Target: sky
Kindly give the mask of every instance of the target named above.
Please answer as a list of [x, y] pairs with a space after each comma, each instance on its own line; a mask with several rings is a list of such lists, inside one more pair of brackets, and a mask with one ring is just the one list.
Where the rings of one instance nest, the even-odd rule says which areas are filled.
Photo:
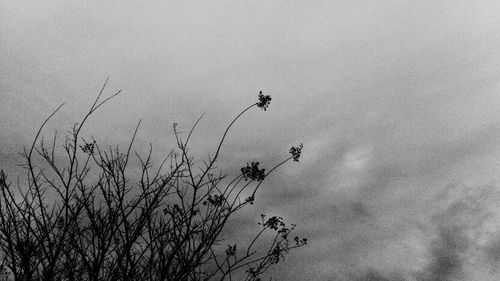
[[17, 152], [32, 139], [42, 120], [61, 103], [65, 105], [46, 129], [48, 135], [56, 128], [69, 129], [87, 110], [106, 78], [110, 79], [105, 94], [110, 95], [120, 89], [124, 92], [96, 114], [87, 127], [87, 134], [98, 136], [103, 143], [126, 143], [140, 118], [143, 122], [137, 144], [153, 143], [159, 150], [173, 147], [172, 123], [188, 128], [205, 112], [192, 142], [195, 153], [204, 153], [214, 149], [225, 127], [240, 110], [254, 102], [260, 90], [273, 97], [268, 111], [253, 110], [237, 123], [222, 152], [221, 166], [231, 171], [231, 165], [257, 160], [268, 166], [286, 156], [290, 146], [304, 142], [302, 159], [281, 169], [269, 179], [243, 223], [253, 223], [261, 212], [279, 215], [298, 224], [297, 233], [309, 238], [309, 245], [294, 252], [273, 273], [282, 280], [429, 281], [466, 280], [483, 281], [500, 279], [500, 145], [500, 3], [496, 1], [463, 0], [381, 1], [112, 1], [47, 1], [1, 0], [0, 9], [0, 167], [14, 174], [20, 159]]

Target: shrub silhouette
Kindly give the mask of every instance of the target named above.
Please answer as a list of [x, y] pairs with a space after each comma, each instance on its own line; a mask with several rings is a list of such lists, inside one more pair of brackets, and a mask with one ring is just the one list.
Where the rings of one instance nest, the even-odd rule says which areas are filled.
[[[201, 167], [196, 164], [188, 149], [189, 140], [201, 117], [190, 130], [186, 138], [182, 138], [175, 123], [173, 127], [177, 146], [155, 167], [152, 162], [152, 148], [143, 156], [131, 150], [138, 132], [140, 121], [125, 152], [115, 148], [103, 149], [93, 138], [89, 141], [81, 137], [84, 125], [94, 112], [120, 92], [102, 100], [105, 83], [87, 114], [72, 129], [64, 140], [62, 158], [54, 137], [50, 144], [44, 143], [41, 133], [44, 126], [61, 107], [57, 108], [40, 126], [30, 147], [22, 152], [28, 184], [17, 183], [16, 189], [3, 170], [0, 173], [0, 265], [4, 279], [28, 280], [261, 280], [263, 273], [276, 264], [291, 250], [306, 244], [308, 240], [290, 236], [296, 225], [287, 226], [281, 217], [262, 215], [257, 234], [245, 245], [226, 245], [220, 235], [232, 216], [254, 202], [256, 193], [265, 178], [278, 167], [291, 160], [298, 161], [303, 146], [289, 148], [290, 155], [267, 172], [256, 161], [241, 168], [241, 173], [228, 179], [215, 167], [220, 151], [230, 129], [243, 114], [255, 106], [266, 111], [272, 98], [260, 92], [257, 102], [244, 109], [227, 127], [213, 155], [204, 161]], [[137, 158], [140, 168], [140, 173], [128, 172], [131, 157]], [[262, 233], [273, 232], [271, 237]]]

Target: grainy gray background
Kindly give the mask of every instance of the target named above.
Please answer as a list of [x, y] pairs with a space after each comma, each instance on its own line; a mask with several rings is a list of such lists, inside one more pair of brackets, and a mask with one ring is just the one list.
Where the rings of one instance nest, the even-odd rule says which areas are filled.
[[138, 146], [151, 141], [159, 150], [173, 146], [171, 126], [174, 121], [187, 129], [203, 111], [207, 114], [195, 136], [195, 152], [204, 153], [213, 148], [225, 125], [244, 106], [253, 102], [259, 89], [272, 95], [273, 100], [269, 112], [254, 111], [239, 122], [224, 150], [223, 164], [234, 165], [257, 159], [269, 165], [286, 154], [289, 145], [304, 142], [304, 155], [299, 165], [288, 165], [271, 178], [254, 208], [240, 224], [255, 223], [260, 212], [282, 215], [299, 225], [298, 231], [309, 238], [310, 245], [293, 253], [274, 275], [284, 280], [498, 280], [500, 264], [499, 192], [500, 148], [500, 4], [496, 1], [255, 1], [42, 1], [2, 0], [0, 6], [0, 166], [15, 174], [21, 144], [28, 144], [41, 120], [63, 100], [67, 103], [46, 130], [49, 136], [55, 127], [62, 133], [87, 109], [105, 78], [110, 77], [107, 95], [121, 88], [125, 92], [99, 112], [89, 124], [87, 133], [98, 136], [103, 143], [123, 143], [128, 140], [138, 119], [144, 118]]

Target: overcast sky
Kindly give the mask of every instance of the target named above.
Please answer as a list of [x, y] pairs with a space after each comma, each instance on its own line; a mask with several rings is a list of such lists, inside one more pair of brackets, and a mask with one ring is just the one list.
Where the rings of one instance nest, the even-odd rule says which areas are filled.
[[286, 166], [271, 178], [258, 198], [253, 211], [281, 215], [298, 224], [298, 232], [309, 238], [311, 244], [294, 252], [276, 274], [283, 280], [429, 281], [466, 280], [499, 280], [500, 276], [500, 145], [500, 2], [464, 0], [394, 1], [87, 1], [43, 1], [1, 0], [0, 7], [0, 166], [13, 173], [20, 160], [17, 152], [30, 141], [41, 120], [63, 101], [67, 103], [48, 128], [69, 128], [89, 106], [107, 76], [111, 78], [106, 95], [123, 88], [123, 93], [96, 115], [86, 131], [109, 143], [124, 142], [129, 138], [137, 121], [144, 119], [139, 144], [150, 142], [161, 148], [173, 147], [172, 122], [188, 128], [202, 113], [206, 113], [193, 142], [199, 153], [213, 149], [225, 126], [238, 111], [254, 101], [259, 90], [273, 96], [269, 111], [254, 110], [238, 123], [223, 151], [227, 164], [258, 160], [268, 165], [287, 154], [289, 146], [304, 142], [303, 158], [300, 163]]

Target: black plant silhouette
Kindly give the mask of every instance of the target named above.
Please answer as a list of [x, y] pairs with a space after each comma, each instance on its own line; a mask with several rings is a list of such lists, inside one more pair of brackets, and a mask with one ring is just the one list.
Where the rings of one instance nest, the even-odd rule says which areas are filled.
[[257, 104], [257, 106], [265, 111], [266, 111], [270, 104], [271, 99], [270, 95], [263, 95], [262, 91], [260, 91], [258, 95], [258, 99], [259, 101]]
[[[30, 147], [23, 150], [27, 183], [18, 182], [15, 190], [6, 173], [0, 169], [0, 275], [16, 280], [100, 280], [104, 281], [131, 280], [258, 280], [273, 265], [281, 261], [290, 250], [303, 246], [308, 241], [297, 236], [289, 242], [289, 236], [296, 226], [287, 227], [282, 217], [262, 215], [261, 228], [248, 244], [224, 244], [221, 234], [234, 214], [253, 204], [258, 188], [271, 172], [289, 160], [299, 161], [302, 145], [290, 149], [291, 156], [271, 167], [268, 173], [259, 167], [259, 162], [252, 162], [241, 169], [241, 173], [231, 179], [216, 170], [216, 164], [224, 141], [230, 128], [241, 115], [254, 106], [265, 110], [270, 106], [271, 97], [260, 92], [258, 96], [259, 101], [242, 111], [227, 127], [214, 153], [200, 167], [188, 151], [189, 141], [199, 119], [184, 139], [177, 123], [173, 125], [177, 144], [156, 166], [152, 145], [144, 156], [131, 150], [140, 126], [139, 122], [126, 149], [112, 148], [106, 149], [93, 138], [88, 142], [81, 137], [85, 123], [95, 111], [112, 98], [118, 95], [120, 91], [105, 99], [101, 99], [107, 80], [87, 114], [75, 125], [63, 142], [62, 151], [55, 136], [50, 146], [40, 141], [42, 129], [59, 107], [42, 123]], [[275, 235], [269, 241], [264, 239], [263, 232], [271, 232]], [[247, 190], [252, 194], [244, 198]], [[127, 168], [132, 165], [138, 169]]]

